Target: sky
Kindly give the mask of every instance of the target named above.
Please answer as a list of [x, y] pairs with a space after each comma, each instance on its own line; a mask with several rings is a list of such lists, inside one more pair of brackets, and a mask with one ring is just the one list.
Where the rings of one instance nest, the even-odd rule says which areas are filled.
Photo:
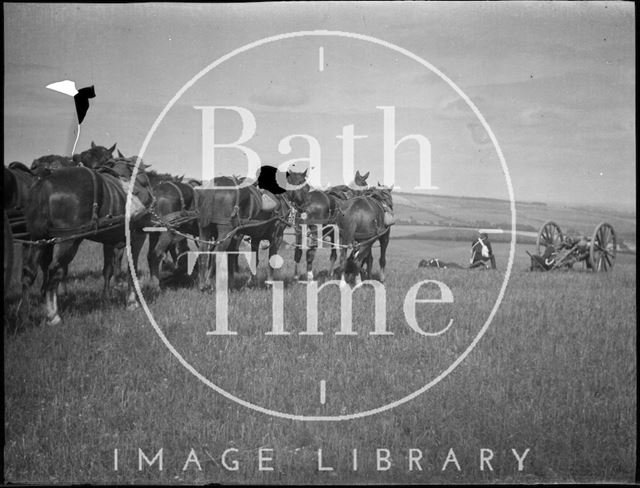
[[[96, 95], [82, 126], [76, 153], [95, 143], [109, 147], [114, 143], [127, 156], [138, 154], [153, 124], [173, 97], [195, 76], [223, 56], [259, 39], [300, 31], [339, 31], [374, 37], [410, 52], [414, 57], [373, 42], [334, 35], [297, 37], [269, 42], [232, 56], [197, 79], [171, 107], [151, 138], [143, 159], [158, 171], [202, 177], [203, 144], [233, 143], [246, 131], [246, 145], [263, 164], [279, 165], [293, 159], [299, 168], [307, 167], [313, 145], [313, 167], [321, 184], [343, 184], [345, 130], [353, 126], [354, 143], [354, 169], [371, 172], [369, 183], [384, 182], [385, 148], [383, 110], [377, 107], [394, 107], [395, 141], [395, 187], [408, 192], [507, 199], [506, 175], [487, 131], [463, 98], [435, 72], [415, 59], [422, 59], [448, 77], [474, 103], [491, 128], [504, 155], [517, 201], [575, 204], [629, 209], [635, 207], [635, 16], [633, 4], [613, 2], [299, 2], [250, 4], [4, 4], [4, 162], [30, 162], [45, 154], [70, 154], [75, 136], [75, 111], [71, 98], [44, 88], [47, 84], [69, 78], [80, 88], [94, 84]], [[215, 174], [246, 174], [246, 155], [238, 147], [217, 148], [214, 153]], [[203, 107], [239, 107], [245, 111], [216, 109], [213, 130], [203, 135]], [[421, 153], [430, 153], [430, 168], [422, 171], [430, 176], [432, 189], [419, 190]], [[429, 151], [414, 138], [397, 143], [411, 134], [428, 143]], [[247, 113], [256, 121], [253, 133]]]

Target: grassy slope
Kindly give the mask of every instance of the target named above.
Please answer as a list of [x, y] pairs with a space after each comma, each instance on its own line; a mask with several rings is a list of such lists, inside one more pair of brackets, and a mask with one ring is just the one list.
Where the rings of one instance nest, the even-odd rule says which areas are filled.
[[[399, 219], [407, 220], [412, 218], [418, 223], [431, 222], [435, 224], [442, 222], [454, 225], [477, 227], [477, 222], [485, 221], [495, 226], [510, 223], [509, 203], [505, 201], [490, 199], [451, 197], [399, 193], [394, 196], [394, 209]], [[565, 206], [526, 202], [518, 202], [516, 206], [517, 224], [529, 226], [536, 231], [545, 221], [552, 220], [558, 223], [562, 230], [571, 234], [584, 234], [591, 236], [597, 224], [603, 221], [608, 221], [625, 241], [629, 240], [635, 243], [636, 231], [636, 217], [633, 213], [608, 209]]]
[[[527, 272], [528, 259], [519, 246], [505, 300], [489, 330], [469, 357], [444, 381], [416, 399], [392, 411], [357, 421], [323, 424], [279, 420], [247, 410], [208, 389], [182, 368], [164, 347], [140, 310], [132, 313], [124, 311], [122, 293], [105, 305], [98, 300], [101, 282], [95, 244], [85, 243], [71, 269], [70, 294], [60, 300], [65, 323], [52, 329], [38, 324], [42, 313], [33, 305], [29, 322], [15, 333], [5, 326], [5, 480], [20, 482], [181, 482], [240, 482], [274, 483], [387, 482], [633, 480], [635, 465], [636, 396], [636, 310], [635, 255], [620, 255], [612, 273], [598, 274], [577, 271], [540, 274]], [[460, 262], [468, 254], [468, 243], [394, 240], [390, 246], [387, 284], [389, 328], [397, 334], [391, 338], [371, 338], [362, 333], [372, 327], [371, 296], [355, 303], [355, 338], [337, 337], [327, 332], [338, 316], [331, 299], [321, 300], [321, 321], [327, 334], [321, 338], [292, 336], [281, 338], [263, 336], [271, 321], [268, 290], [244, 290], [231, 294], [232, 328], [242, 331], [238, 337], [215, 341], [204, 335], [214, 321], [213, 299], [193, 289], [168, 289], [152, 300], [151, 307], [168, 336], [199, 368], [242, 397], [270, 407], [311, 414], [333, 414], [358, 407], [371, 408], [422, 385], [469, 343], [491, 305], [502, 275], [498, 272], [446, 271], [417, 269], [418, 260], [429, 255]], [[421, 340], [404, 325], [399, 306], [409, 285], [427, 277], [448, 283], [456, 298], [456, 325], [441, 338]], [[286, 294], [287, 328], [298, 332], [304, 325], [301, 288], [289, 287]], [[148, 455], [163, 446], [165, 450], [165, 470], [136, 471], [136, 448], [142, 447]], [[220, 467], [220, 453], [227, 447], [239, 448], [240, 471], [231, 474]], [[275, 448], [275, 472], [257, 471], [257, 449], [262, 446]], [[386, 473], [375, 472], [374, 448], [390, 448], [395, 466]], [[422, 473], [406, 471], [408, 448], [426, 449]], [[478, 470], [479, 448], [492, 448], [496, 455], [493, 474]], [[449, 311], [419, 307], [421, 323], [444, 323]], [[531, 448], [524, 473], [518, 474], [509, 450]], [[463, 471], [440, 471], [448, 450], [453, 447]], [[181, 470], [191, 447], [195, 449], [204, 470]], [[335, 473], [316, 472], [316, 449], [325, 449], [325, 463], [337, 468]], [[318, 404], [318, 380], [327, 379], [328, 400], [324, 408]], [[505, 244], [494, 245], [500, 270], [505, 268], [508, 253]], [[348, 460], [352, 448], [360, 448], [359, 472], [350, 471]], [[16, 301], [16, 288], [6, 301], [6, 320], [12, 322]], [[120, 448], [121, 470], [112, 472], [112, 449]], [[326, 255], [319, 258], [319, 268], [326, 267]], [[288, 258], [284, 274], [293, 271]]]

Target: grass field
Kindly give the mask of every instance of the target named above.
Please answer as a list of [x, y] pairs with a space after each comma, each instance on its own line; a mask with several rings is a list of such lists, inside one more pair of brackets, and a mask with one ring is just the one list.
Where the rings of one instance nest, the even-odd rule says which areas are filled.
[[[341, 422], [303, 422], [276, 418], [247, 409], [209, 389], [181, 366], [159, 339], [142, 310], [126, 312], [122, 289], [107, 303], [101, 302], [101, 250], [87, 241], [71, 266], [68, 294], [60, 298], [62, 325], [45, 327], [36, 284], [26, 322], [16, 324], [17, 278], [5, 298], [4, 364], [5, 396], [4, 478], [6, 482], [197, 483], [366, 483], [634, 481], [636, 452], [636, 255], [620, 254], [611, 273], [594, 274], [580, 269], [550, 273], [529, 273], [526, 250], [534, 246], [518, 244], [512, 274], [504, 300], [485, 336], [458, 368], [427, 392], [395, 409], [361, 419]], [[222, 388], [263, 407], [304, 415], [336, 415], [376, 408], [410, 393], [440, 374], [469, 344], [478, 332], [495, 301], [508, 259], [508, 244], [494, 243], [499, 270], [483, 271], [418, 269], [421, 258], [434, 257], [466, 264], [469, 242], [393, 239], [389, 247], [386, 289], [387, 327], [393, 336], [369, 336], [374, 320], [374, 293], [360, 289], [354, 296], [354, 336], [336, 336], [340, 317], [338, 288], [320, 294], [318, 318], [323, 336], [300, 336], [306, 325], [305, 285], [286, 282], [284, 298], [284, 325], [290, 336], [270, 336], [272, 297], [270, 288], [232, 290], [229, 300], [229, 326], [238, 336], [207, 336], [215, 321], [215, 297], [188, 287], [170, 287], [145, 295], [161, 329], [187, 361]], [[416, 305], [418, 323], [426, 330], [439, 330], [453, 317], [454, 325], [439, 337], [422, 337], [408, 327], [401, 310], [409, 287], [424, 279], [440, 280], [453, 291], [454, 304]], [[163, 470], [159, 472], [157, 463], [138, 472], [138, 447], [151, 459], [163, 447]], [[271, 448], [273, 471], [259, 471], [259, 448]], [[392, 465], [388, 471], [377, 471], [376, 449], [388, 449]], [[239, 463], [238, 471], [225, 470], [220, 456], [228, 448], [238, 449], [228, 456]], [[409, 470], [409, 449], [420, 449], [422, 471]], [[480, 470], [480, 449], [493, 450], [492, 469]], [[286, 262], [280, 277], [292, 275], [291, 249], [281, 249]], [[317, 270], [327, 269], [327, 251], [318, 252]], [[529, 448], [521, 473], [511, 448], [521, 455]], [[334, 471], [318, 471], [318, 448], [323, 450], [323, 463]], [[460, 470], [452, 463], [441, 469], [453, 448]], [[320, 404], [320, 381], [326, 381], [326, 404]], [[193, 461], [182, 471], [192, 448], [202, 470]], [[358, 449], [358, 471], [353, 470], [353, 450]], [[114, 449], [118, 449], [119, 470], [114, 470]], [[264, 257], [258, 274], [264, 279]]]

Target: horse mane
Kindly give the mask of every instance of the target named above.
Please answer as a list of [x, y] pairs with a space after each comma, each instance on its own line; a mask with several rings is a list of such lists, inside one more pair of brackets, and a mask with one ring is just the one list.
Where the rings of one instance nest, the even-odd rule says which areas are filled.
[[155, 170], [151, 170], [146, 172], [148, 178], [151, 184], [154, 185], [158, 183], [166, 181], [174, 182], [180, 182], [182, 178], [179, 179], [175, 176], [168, 173], [160, 173]]
[[393, 202], [391, 194], [391, 190], [387, 188], [380, 188], [372, 187], [363, 191], [362, 195], [373, 199], [377, 201], [388, 205], [393, 209]]
[[202, 180], [200, 180], [193, 178], [189, 178], [186, 182], [188, 185], [193, 186], [202, 186], [203, 183]]
[[61, 160], [69, 162], [73, 162], [73, 159], [69, 157], [50, 154], [52, 155], [47, 155], [34, 159], [34, 164], [36, 161], [46, 163], [50, 163]]
[[12, 170], [22, 171], [27, 173], [29, 174], [33, 174], [31, 170], [24, 163], [15, 161], [9, 164], [8, 168]]
[[116, 170], [111, 167], [106, 165], [101, 165], [103, 166], [98, 167], [95, 171], [99, 173], [104, 173], [108, 174], [117, 178], [120, 178], [122, 175], [116, 171]]

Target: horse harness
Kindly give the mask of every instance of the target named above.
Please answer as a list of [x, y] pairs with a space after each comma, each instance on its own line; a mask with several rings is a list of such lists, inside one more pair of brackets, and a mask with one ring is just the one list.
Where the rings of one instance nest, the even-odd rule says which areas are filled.
[[181, 208], [181, 214], [185, 213], [187, 209], [186, 208], [185, 200], [181, 190], [174, 182], [170, 181], [163, 181], [159, 184], [165, 184], [170, 186], [174, 188], [178, 194], [180, 200]]

